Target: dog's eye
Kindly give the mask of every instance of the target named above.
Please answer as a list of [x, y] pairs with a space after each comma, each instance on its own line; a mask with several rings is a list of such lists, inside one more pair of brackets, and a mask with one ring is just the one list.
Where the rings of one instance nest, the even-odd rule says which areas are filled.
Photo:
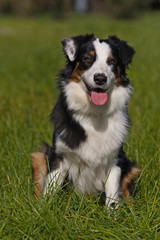
[[110, 65], [114, 65], [115, 63], [115, 59], [110, 57], [110, 58], [107, 59], [107, 64]]
[[86, 63], [92, 63], [93, 61], [93, 56], [87, 56], [83, 58], [82, 61]]

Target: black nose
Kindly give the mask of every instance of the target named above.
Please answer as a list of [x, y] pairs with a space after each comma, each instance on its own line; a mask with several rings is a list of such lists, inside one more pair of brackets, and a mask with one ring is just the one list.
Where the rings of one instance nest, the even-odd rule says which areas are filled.
[[96, 74], [94, 74], [94, 80], [96, 84], [101, 86], [105, 84], [107, 81], [107, 76], [104, 75], [106, 74], [102, 74], [98, 73]]

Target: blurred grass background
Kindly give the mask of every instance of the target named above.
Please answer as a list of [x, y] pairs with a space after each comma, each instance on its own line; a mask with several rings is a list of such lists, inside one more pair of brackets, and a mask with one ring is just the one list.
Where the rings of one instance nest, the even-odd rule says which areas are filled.
[[[160, 176], [159, 172], [160, 166], [160, 88], [159, 77], [160, 33], [159, 29], [160, 15], [158, 11], [145, 11], [140, 14], [138, 18], [128, 20], [113, 18], [103, 13], [91, 13], [80, 15], [72, 13], [66, 18], [58, 20], [47, 15], [27, 18], [16, 18], [11, 15], [0, 17], [0, 111], [1, 115], [0, 126], [0, 163], [1, 167], [0, 176], [0, 239], [132, 239], [160, 239]], [[48, 121], [48, 117], [57, 98], [58, 94], [56, 86], [56, 76], [58, 69], [64, 66], [65, 61], [62, 51], [60, 40], [66, 37], [87, 33], [93, 32], [98, 38], [106, 38], [110, 35], [115, 34], [125, 40], [137, 50], [133, 63], [128, 72], [134, 91], [129, 104], [129, 111], [132, 121], [132, 126], [126, 141], [125, 147], [128, 157], [137, 161], [142, 170], [141, 174], [137, 181], [136, 190], [136, 195], [134, 199], [134, 206], [132, 210], [123, 202], [119, 210], [110, 215], [96, 200], [90, 197], [82, 197], [71, 191], [67, 194], [60, 189], [55, 195], [37, 202], [33, 199], [32, 188], [31, 163], [29, 153], [37, 150], [43, 140], [51, 143], [53, 127]]]

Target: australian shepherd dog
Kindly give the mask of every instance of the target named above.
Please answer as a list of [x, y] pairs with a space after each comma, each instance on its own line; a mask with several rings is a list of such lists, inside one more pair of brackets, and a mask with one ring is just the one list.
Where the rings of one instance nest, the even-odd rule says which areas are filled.
[[115, 36], [109, 36], [108, 39], [101, 39], [95, 38], [93, 34], [88, 34], [64, 39], [62, 42], [63, 48], [67, 61], [65, 67], [60, 70], [58, 77], [58, 85], [60, 90], [60, 94], [57, 102], [50, 116], [51, 121], [54, 123], [54, 129], [52, 141], [52, 146], [46, 145], [45, 152], [36, 152], [31, 154], [32, 158], [33, 177], [35, 189], [35, 193], [37, 198], [43, 193], [43, 195], [49, 194], [63, 184], [65, 177], [70, 182], [75, 190], [82, 194], [93, 194], [105, 192], [105, 203], [106, 207], [110, 206], [113, 202], [117, 207], [121, 199], [130, 197], [128, 196], [133, 193], [134, 180], [139, 171], [135, 162], [130, 161], [126, 156], [123, 150], [123, 145], [130, 122], [128, 114], [127, 105], [131, 92], [131, 88], [126, 72], [135, 52], [133, 48], [128, 45], [126, 41], [121, 40]]

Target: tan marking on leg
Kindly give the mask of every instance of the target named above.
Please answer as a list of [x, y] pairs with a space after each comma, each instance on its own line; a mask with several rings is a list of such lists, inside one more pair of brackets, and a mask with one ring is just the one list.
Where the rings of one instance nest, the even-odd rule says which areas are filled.
[[122, 199], [124, 199], [125, 198], [128, 203], [130, 207], [131, 209], [132, 207], [132, 203], [129, 198], [129, 192], [128, 187], [131, 182], [133, 181], [131, 180], [134, 180], [140, 172], [140, 169], [139, 169], [135, 167], [133, 167], [129, 173], [124, 177], [121, 183], [122, 196], [121, 194]]
[[47, 174], [47, 162], [46, 155], [44, 153], [40, 152], [35, 152], [30, 154], [32, 158], [32, 169], [33, 171], [32, 176], [33, 174], [34, 190], [35, 198], [38, 200], [40, 197], [43, 190], [44, 184]]

